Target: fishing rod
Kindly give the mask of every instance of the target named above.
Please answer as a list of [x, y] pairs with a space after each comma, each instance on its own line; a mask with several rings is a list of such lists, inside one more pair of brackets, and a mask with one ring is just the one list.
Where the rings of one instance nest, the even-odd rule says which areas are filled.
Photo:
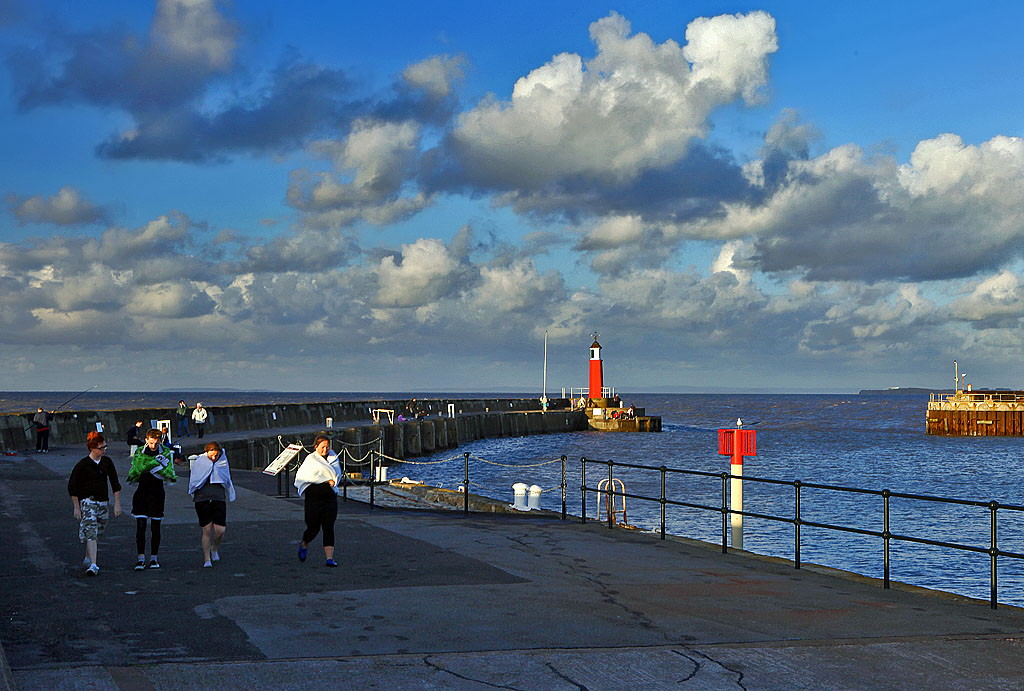
[[72, 397], [55, 408], [54, 408], [52, 412], [55, 412], [69, 403], [88, 392], [97, 387], [99, 385], [93, 385], [73, 396]]

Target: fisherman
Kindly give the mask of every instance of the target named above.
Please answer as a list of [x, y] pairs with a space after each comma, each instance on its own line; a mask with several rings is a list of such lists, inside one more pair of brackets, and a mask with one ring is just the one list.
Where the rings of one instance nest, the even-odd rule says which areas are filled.
[[36, 436], [36, 452], [48, 453], [49, 424], [53, 418], [55, 411], [45, 412], [43, 408], [39, 407], [36, 414], [33, 416], [32, 421], [35, 426]]

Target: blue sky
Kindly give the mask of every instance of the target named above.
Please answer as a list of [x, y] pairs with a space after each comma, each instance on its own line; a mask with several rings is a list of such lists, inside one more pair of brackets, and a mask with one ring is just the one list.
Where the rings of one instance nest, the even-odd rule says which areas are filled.
[[1024, 387], [1020, 353], [1024, 307], [1024, 141], [1020, 140], [1024, 66], [1017, 34], [1024, 12], [1017, 4], [869, 3], [827, 6], [709, 2], [362, 4], [176, 1], [83, 3], [0, 0], [0, 134], [4, 144], [0, 238], [0, 360], [6, 389], [225, 387], [289, 390], [528, 390], [539, 386], [544, 331], [550, 333], [548, 389], [584, 385], [591, 331], [601, 333], [609, 382], [622, 391], [802, 390], [845, 391], [893, 385], [945, 386], [955, 357], [976, 386]]

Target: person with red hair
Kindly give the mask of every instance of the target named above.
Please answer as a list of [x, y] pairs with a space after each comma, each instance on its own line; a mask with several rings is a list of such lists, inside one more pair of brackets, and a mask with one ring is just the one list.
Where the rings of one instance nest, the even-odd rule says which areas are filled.
[[88, 576], [96, 576], [99, 572], [97, 557], [98, 538], [105, 528], [109, 514], [109, 499], [108, 484], [114, 495], [114, 517], [121, 516], [120, 492], [121, 488], [113, 462], [105, 453], [107, 445], [103, 435], [96, 431], [88, 433], [86, 445], [89, 453], [77, 463], [71, 473], [68, 484], [68, 491], [72, 501], [74, 518], [79, 521], [79, 540], [85, 544], [85, 558], [83, 562]]

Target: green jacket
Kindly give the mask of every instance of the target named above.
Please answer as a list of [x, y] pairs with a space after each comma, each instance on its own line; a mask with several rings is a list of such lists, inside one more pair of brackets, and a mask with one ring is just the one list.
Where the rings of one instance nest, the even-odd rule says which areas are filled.
[[132, 459], [132, 465], [127, 477], [128, 482], [136, 482], [144, 473], [150, 473], [166, 482], [176, 482], [177, 477], [173, 467], [173, 451], [169, 446], [159, 445], [155, 456], [148, 455], [144, 451], [147, 447], [143, 444], [136, 451]]

